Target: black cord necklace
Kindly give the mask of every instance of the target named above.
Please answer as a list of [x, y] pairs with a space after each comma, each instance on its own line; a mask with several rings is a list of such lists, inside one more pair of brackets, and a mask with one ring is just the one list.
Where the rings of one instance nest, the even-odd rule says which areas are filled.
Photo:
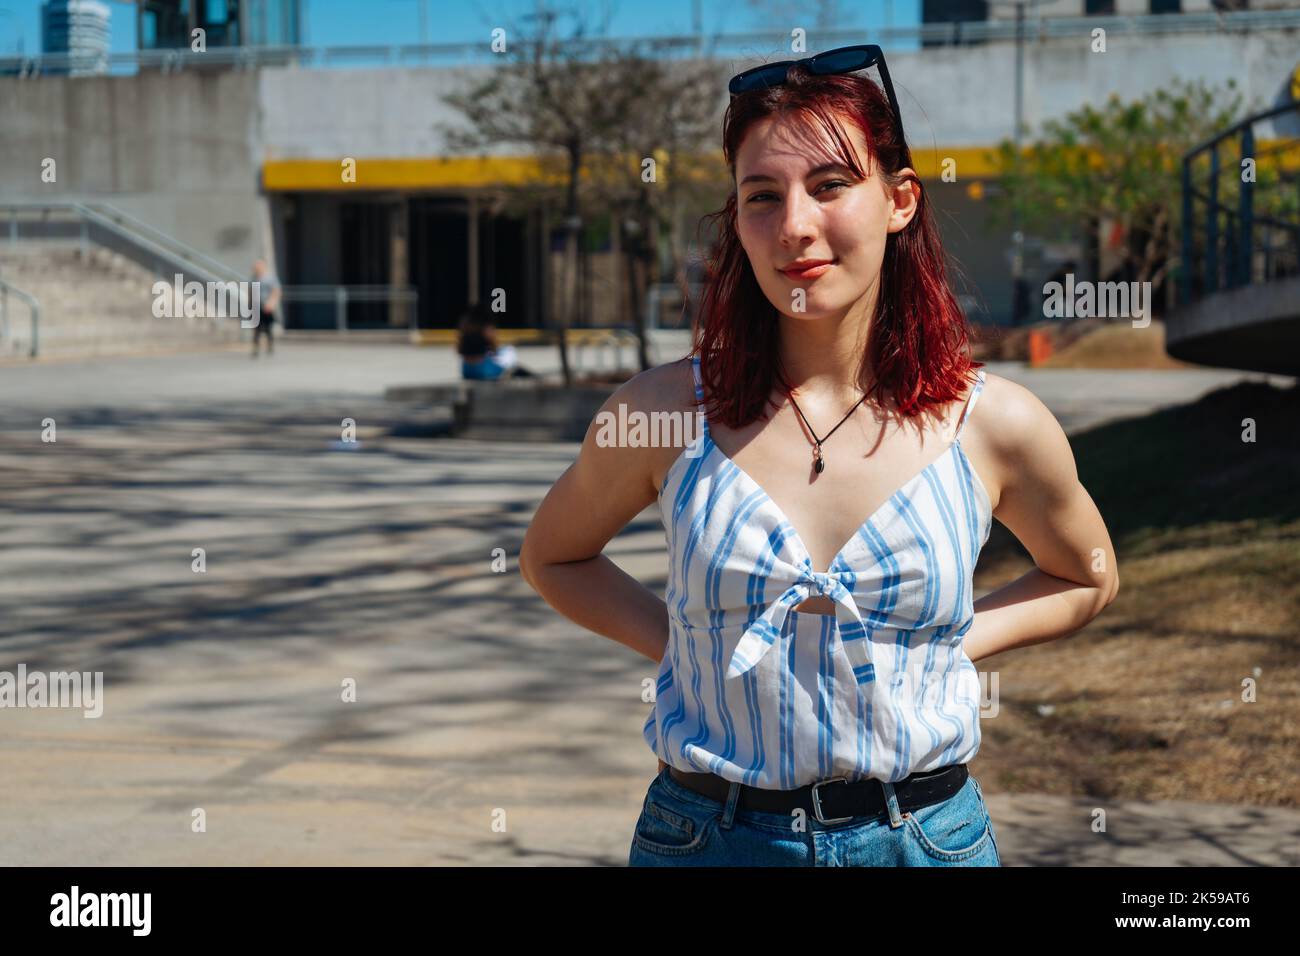
[[814, 471], [819, 474], [823, 472], [825, 465], [821, 450], [822, 445], [848, 418], [867, 397], [865, 393], [835, 427], [822, 438], [818, 438], [797, 404], [791, 391], [789, 395], [791, 402], [799, 416], [808, 430], [813, 436], [815, 442], [814, 449]]

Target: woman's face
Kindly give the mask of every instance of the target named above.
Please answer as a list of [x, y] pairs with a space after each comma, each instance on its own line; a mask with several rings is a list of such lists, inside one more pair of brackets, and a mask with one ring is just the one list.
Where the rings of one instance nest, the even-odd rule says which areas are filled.
[[[880, 274], [888, 234], [903, 229], [918, 209], [915, 185], [907, 180], [891, 191], [873, 168], [868, 168], [866, 142], [858, 126], [841, 118], [841, 127], [869, 178], [858, 182], [835, 156], [833, 139], [821, 128], [810, 130], [787, 117], [769, 117], [754, 125], [743, 140], [736, 159], [738, 235], [762, 290], [779, 312], [790, 317], [815, 319], [846, 310], [871, 292]], [[802, 260], [830, 261], [831, 265], [800, 275], [782, 271]]]

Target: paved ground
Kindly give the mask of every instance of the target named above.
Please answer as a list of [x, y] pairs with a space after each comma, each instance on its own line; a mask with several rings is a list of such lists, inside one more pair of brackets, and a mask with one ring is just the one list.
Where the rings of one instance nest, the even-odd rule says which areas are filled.
[[[383, 386], [451, 378], [456, 365], [448, 350], [300, 345], [254, 363], [242, 352], [5, 367], [0, 376], [0, 669], [103, 671], [106, 701], [99, 720], [66, 709], [0, 709], [0, 864], [621, 864], [655, 761], [641, 739], [641, 684], [654, 665], [560, 617], [518, 578], [513, 558], [534, 507], [578, 446], [498, 444], [398, 436], [426, 413], [381, 400]], [[1300, 812], [1176, 803], [1107, 806], [1108, 834], [1091, 833], [1093, 801], [991, 793], [987, 797], [1007, 864], [1296, 864]], [[1216, 372], [1027, 373], [1000, 365], [995, 370], [1031, 384], [1071, 428], [1096, 417], [1187, 399], [1236, 375]], [[658, 517], [648, 510], [611, 544], [609, 553], [648, 586], [662, 592], [666, 560]], [[346, 451], [335, 444], [344, 417], [356, 420], [360, 446]], [[56, 422], [57, 442], [40, 442], [41, 419]], [[553, 358], [525, 352], [525, 362], [549, 372]], [[206, 573], [190, 570], [194, 548], [206, 549]], [[206, 833], [191, 830], [196, 808], [206, 815]], [[356, 702], [340, 699], [347, 681], [356, 681]], [[495, 548], [508, 556], [504, 572], [492, 566]]]

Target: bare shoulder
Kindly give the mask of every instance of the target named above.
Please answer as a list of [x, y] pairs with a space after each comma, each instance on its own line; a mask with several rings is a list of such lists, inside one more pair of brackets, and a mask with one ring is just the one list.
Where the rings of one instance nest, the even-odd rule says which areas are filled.
[[1008, 378], [984, 370], [984, 386], [972, 416], [970, 428], [977, 431], [990, 443], [1006, 448], [1035, 437], [1034, 433], [1053, 426], [1060, 428], [1055, 417], [1040, 399], [1029, 389]]
[[1056, 417], [1037, 395], [1021, 384], [985, 370], [984, 387], [963, 434], [963, 443], [975, 450], [997, 489], [989, 488], [995, 502], [1000, 499], [1002, 490], [1017, 482], [1045, 479], [1067, 482], [1075, 473], [1073, 453], [1063, 429]]
[[[684, 358], [641, 371], [616, 388], [603, 404], [591, 426], [593, 432], [601, 423], [640, 420], [650, 423], [662, 421], [656, 413], [672, 413], [684, 420], [694, 412], [694, 379], [689, 358]], [[681, 448], [666, 446], [656, 440], [645, 443], [635, 443], [620, 452], [626, 462], [635, 462], [634, 467], [643, 472], [646, 479], [657, 491], [665, 474]]]
[[[629, 394], [628, 405], [649, 416], [659, 413], [668, 413], [685, 423], [695, 412], [695, 388], [690, 356], [643, 371], [630, 382], [639, 381], [633, 394]], [[673, 463], [682, 452], [682, 448], [670, 442], [656, 442], [649, 450], [650, 479], [657, 491], [661, 487], [664, 479]]]
[[635, 411], [648, 415], [655, 412], [688, 412], [693, 410], [694, 383], [690, 360], [686, 358], [666, 363], [641, 371], [619, 386], [610, 396], [603, 408], [616, 411], [620, 403], [629, 413]]

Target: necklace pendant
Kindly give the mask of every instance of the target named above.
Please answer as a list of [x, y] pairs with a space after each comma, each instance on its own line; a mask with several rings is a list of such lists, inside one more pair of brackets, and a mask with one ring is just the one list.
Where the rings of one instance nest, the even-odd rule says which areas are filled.
[[819, 452], [817, 453], [815, 458], [814, 467], [815, 472], [820, 475], [824, 470], [824, 461]]

